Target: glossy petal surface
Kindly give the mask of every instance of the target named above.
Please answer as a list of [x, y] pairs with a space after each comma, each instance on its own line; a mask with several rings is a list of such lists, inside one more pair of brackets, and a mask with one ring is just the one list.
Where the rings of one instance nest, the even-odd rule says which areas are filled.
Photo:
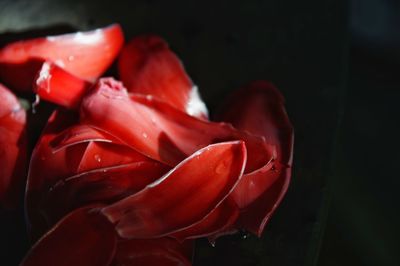
[[43, 99], [67, 108], [77, 108], [83, 96], [93, 84], [92, 83], [73, 75], [57, 65], [50, 62], [44, 62], [38, 72], [38, 75], [33, 85], [33, 90]]
[[20, 90], [29, 91], [37, 73], [44, 61], [49, 61], [55, 64], [74, 75], [80, 78], [92, 81], [104, 73], [114, 60], [122, 47], [124, 39], [121, 27], [116, 24], [110, 26], [86, 32], [80, 32], [55, 36], [51, 36], [20, 41], [13, 43], [7, 45], [0, 50], [0, 79], [4, 80], [10, 87]]
[[225, 104], [219, 116], [219, 119], [230, 122], [237, 128], [243, 130], [262, 136], [270, 143], [275, 144], [277, 151], [276, 156], [270, 165], [266, 165], [254, 172], [244, 177], [238, 185], [232, 194], [233, 197], [241, 209], [241, 213], [239, 221], [239, 226], [248, 230], [260, 236], [268, 220], [281, 201], [287, 190], [290, 181], [293, 146], [293, 129], [285, 110], [283, 97], [277, 89], [271, 84], [265, 81], [256, 81], [232, 94], [232, 95]]
[[275, 151], [274, 147], [269, 145], [261, 138], [236, 130], [226, 123], [214, 123], [194, 118], [178, 110], [163, 102], [150, 97], [139, 95], [129, 95], [121, 84], [111, 79], [101, 79], [92, 92], [82, 101], [81, 110], [81, 118], [82, 122], [105, 131], [146, 156], [171, 166], [175, 165], [196, 151], [212, 143], [217, 143], [222, 141], [239, 140], [245, 141], [249, 157], [246, 166], [246, 172], [254, 171], [269, 162]]
[[116, 229], [121, 237], [128, 238], [150, 238], [159, 237], [189, 226], [202, 219], [220, 204], [229, 194], [241, 178], [246, 161], [246, 150], [243, 142], [237, 141], [215, 144], [211, 145], [195, 153], [186, 159], [164, 176], [141, 191], [114, 204], [103, 209], [103, 213], [113, 222], [117, 224]]
[[120, 77], [129, 92], [150, 95], [166, 102], [178, 109], [200, 118], [207, 118], [207, 109], [200, 97], [197, 88], [189, 78], [181, 62], [173, 52], [169, 48], [167, 43], [161, 38], [155, 35], [138, 36], [131, 40], [122, 50], [118, 63]]

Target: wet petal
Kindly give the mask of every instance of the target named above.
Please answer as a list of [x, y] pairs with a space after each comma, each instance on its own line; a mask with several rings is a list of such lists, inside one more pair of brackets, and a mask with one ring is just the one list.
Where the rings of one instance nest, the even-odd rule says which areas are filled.
[[113, 222], [117, 223], [116, 229], [122, 238], [152, 238], [162, 236], [187, 227], [201, 220], [219, 205], [229, 194], [240, 179], [242, 175], [246, 161], [246, 150], [243, 142], [235, 141], [216, 144], [211, 145], [195, 153], [186, 159], [164, 176], [141, 191], [110, 206], [105, 207], [102, 212]]
[[56, 152], [60, 150], [77, 144], [84, 143], [92, 142], [92, 141], [109, 143], [118, 142], [113, 136], [111, 136], [103, 131], [101, 131], [87, 125], [81, 124], [77, 124], [69, 127], [52, 138], [51, 142], [49, 143], [52, 148], [53, 152]]
[[[34, 69], [34, 66], [18, 68], [18, 65], [23, 65], [28, 63], [30, 59], [38, 59], [51, 61], [72, 74], [83, 79], [93, 80], [99, 77], [111, 64], [120, 51], [124, 40], [122, 30], [118, 23], [107, 27], [86, 32], [80, 32], [55, 36], [51, 36], [21, 41], [9, 44], [0, 49], [0, 78], [7, 78], [7, 75], [14, 73], [13, 77], [9, 78], [10, 86], [19, 89], [27, 89], [26, 87], [20, 88], [16, 85], [31, 85], [37, 73], [20, 73], [24, 69]], [[19, 84], [23, 74], [27, 84]], [[13, 67], [14, 72], [9, 72], [8, 66]]]
[[81, 159], [77, 172], [80, 173], [85, 171], [97, 169], [106, 167], [117, 166], [132, 163], [141, 163], [143, 162], [156, 163], [161, 166], [162, 164], [151, 159], [124, 145], [99, 141], [91, 141], [88, 145]]
[[239, 216], [239, 209], [234, 200], [229, 197], [213, 210], [205, 217], [200, 221], [194, 224], [189, 227], [171, 234], [170, 236], [179, 240], [180, 241], [187, 239], [191, 239], [204, 237], [208, 237], [211, 242], [215, 242], [216, 238], [222, 235], [234, 225], [237, 220]]
[[40, 98], [67, 108], [77, 108], [83, 96], [93, 84], [92, 83], [73, 75], [54, 63], [48, 62], [44, 62], [41, 67], [35, 80], [33, 86], [33, 90], [38, 94]]
[[115, 253], [117, 241], [115, 232], [111, 223], [110, 223], [92, 207], [86, 207], [77, 210], [69, 214], [58, 223], [39, 240], [31, 249], [20, 265], [22, 266], [55, 265], [98, 266], [108, 266], [111, 262]]
[[214, 123], [197, 119], [182, 112], [161, 101], [152, 98], [139, 95], [129, 95], [120, 83], [110, 79], [101, 79], [90, 95], [86, 96], [81, 105], [81, 118], [82, 122], [105, 131], [111, 135], [119, 139], [134, 149], [155, 160], [160, 161], [170, 166], [174, 166], [192, 153], [212, 143], [234, 140], [245, 140], [249, 156], [246, 168], [246, 172], [254, 171], [269, 162], [275, 151], [274, 147], [268, 144], [261, 138], [236, 130], [228, 124], [220, 123]]
[[293, 140], [293, 129], [286, 112], [284, 104], [284, 98], [275, 86], [266, 81], [255, 81], [233, 93], [222, 107], [217, 119], [223, 121], [232, 123], [235, 128], [248, 131], [254, 134], [262, 136], [266, 138], [267, 142], [277, 146], [277, 160], [284, 164], [290, 166], [292, 162]]
[[69, 212], [75, 209], [91, 203], [99, 203], [110, 204], [114, 202], [139, 191], [159, 178], [169, 170], [166, 166], [154, 161], [144, 161], [99, 168], [78, 174], [59, 181], [48, 190], [48, 192], [44, 192], [44, 199], [40, 211], [46, 217], [46, 221], [51, 225], [58, 221], [62, 217]]
[[232, 95], [225, 104], [219, 116], [219, 119], [230, 122], [238, 129], [245, 130], [262, 136], [269, 142], [276, 146], [277, 153], [272, 163], [244, 176], [231, 195], [235, 200], [241, 209], [241, 213], [238, 225], [260, 236], [268, 220], [281, 201], [286, 192], [290, 181], [293, 147], [293, 129], [285, 110], [283, 97], [277, 89], [271, 84], [265, 81], [256, 81], [239, 90]]
[[120, 78], [129, 91], [135, 93], [150, 95], [169, 103], [176, 108], [191, 115], [202, 118], [207, 118], [207, 109], [200, 97], [196, 86], [192, 82], [185, 71], [181, 61], [177, 57], [169, 48], [167, 43], [161, 38], [155, 35], [138, 36], [131, 40], [122, 50], [118, 63]]
[[54, 153], [50, 144], [53, 138], [77, 122], [77, 118], [74, 113], [65, 111], [59, 109], [52, 114], [32, 153], [27, 182], [25, 198], [27, 221], [28, 229], [31, 233], [34, 240], [48, 229], [48, 223], [40, 211], [40, 206], [43, 202], [43, 198], [48, 189], [59, 180], [75, 174], [79, 165], [81, 157], [87, 147], [87, 143], [83, 143], [62, 149], [58, 152]]

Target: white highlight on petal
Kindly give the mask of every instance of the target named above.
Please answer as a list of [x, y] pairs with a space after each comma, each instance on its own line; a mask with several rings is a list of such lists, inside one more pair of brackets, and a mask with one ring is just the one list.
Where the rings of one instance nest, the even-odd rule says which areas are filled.
[[204, 115], [208, 117], [208, 111], [206, 106], [202, 99], [201, 99], [198, 88], [195, 84], [190, 93], [188, 102], [186, 108], [187, 113], [192, 116], [199, 116]]
[[[72, 42], [76, 43], [77, 44], [84, 44], [89, 45], [98, 43], [104, 36], [102, 29], [96, 29], [98, 30], [87, 32], [82, 32], [72, 33], [73, 37]], [[50, 42], [54, 42], [58, 41], [62, 38], [70, 38], [71, 34], [67, 34], [63, 36], [49, 36], [45, 39]]]
[[36, 80], [36, 84], [39, 85], [43, 83], [43, 82], [47, 82], [51, 77], [50, 70], [50, 64], [47, 62], [44, 62], [40, 71], [38, 79]]

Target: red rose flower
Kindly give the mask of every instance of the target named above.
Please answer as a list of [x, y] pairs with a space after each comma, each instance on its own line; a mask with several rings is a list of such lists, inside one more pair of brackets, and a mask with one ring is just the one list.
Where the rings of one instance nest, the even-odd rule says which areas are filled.
[[[207, 237], [211, 242], [220, 236], [242, 230], [247, 230], [259, 236], [285, 193], [289, 184], [293, 141], [293, 131], [284, 109], [282, 95], [267, 82], [255, 82], [233, 95], [219, 114], [219, 119], [230, 123], [209, 121], [206, 107], [198, 94], [198, 90], [186, 73], [182, 64], [161, 37], [150, 35], [135, 38], [125, 46], [119, 56], [118, 67], [121, 82], [108, 78], [96, 79], [112, 61], [118, 52], [122, 38], [115, 26], [101, 30], [117, 36], [103, 39], [111, 48], [111, 55], [93, 59], [105, 46], [95, 38], [99, 31], [87, 33], [40, 39], [13, 44], [0, 51], [0, 75], [5, 73], [15, 88], [23, 88], [14, 80], [17, 75], [29, 76], [33, 83], [31, 90], [36, 91], [40, 97], [69, 109], [60, 108], [53, 113], [32, 154], [26, 191], [26, 210], [29, 230], [33, 239], [39, 239], [23, 261], [23, 265], [190, 265], [194, 238]], [[76, 63], [60, 61], [65, 55], [77, 51]], [[12, 55], [21, 46], [24, 52], [14, 63]], [[35, 61], [40, 61], [39, 67], [29, 67]], [[78, 45], [77, 39], [88, 37]], [[94, 43], [93, 47], [83, 44]]]

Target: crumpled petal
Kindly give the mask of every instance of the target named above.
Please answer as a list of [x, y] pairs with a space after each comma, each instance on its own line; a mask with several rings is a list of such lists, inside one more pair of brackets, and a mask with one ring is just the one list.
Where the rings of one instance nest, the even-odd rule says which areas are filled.
[[197, 88], [186, 73], [181, 61], [178, 58], [169, 48], [167, 43], [161, 37], [154, 35], [146, 35], [133, 38], [122, 50], [119, 58], [118, 65], [120, 78], [130, 92], [141, 94], [150, 95], [168, 103], [178, 109], [191, 115], [201, 118], [208, 118], [208, 112], [205, 104], [201, 99]]
[[140, 239], [124, 240], [119, 242], [114, 260], [111, 265], [114, 266], [148, 266], [152, 265], [173, 266], [191, 266], [191, 258], [193, 247], [193, 241], [186, 241], [182, 243], [178, 243], [176, 240], [166, 237], [162, 238], [154, 239]]
[[245, 176], [240, 182], [233, 192], [232, 196], [238, 204], [241, 209], [241, 213], [238, 225], [260, 236], [268, 220], [281, 201], [286, 192], [290, 182], [293, 146], [293, 129], [285, 110], [283, 97], [277, 89], [271, 84], [265, 81], [256, 81], [241, 89], [232, 94], [221, 110], [218, 119], [225, 121], [230, 122], [237, 128], [255, 134], [262, 136], [270, 143], [276, 146], [276, 156], [271, 164], [263, 167], [252, 173]]
[[0, 85], [0, 97], [1, 101], [0, 108], [0, 159], [1, 163], [0, 172], [0, 206], [9, 209], [15, 209], [21, 202], [19, 201], [24, 190], [24, 184], [26, 173], [27, 150], [26, 127], [26, 113], [18, 101], [14, 94], [1, 84]]
[[236, 130], [228, 124], [211, 122], [198, 119], [178, 110], [163, 102], [153, 98], [140, 95], [128, 95], [122, 84], [110, 78], [100, 80], [90, 94], [83, 99], [81, 106], [81, 122], [105, 131], [139, 152], [153, 159], [174, 167], [178, 163], [196, 151], [210, 144], [224, 141], [239, 140], [245, 141], [248, 152], [248, 162], [246, 166], [246, 172], [250, 172], [262, 167], [271, 160], [275, 152], [274, 146], [269, 145], [260, 137]]
[[[32, 83], [41, 65], [45, 61], [51, 61], [72, 74], [80, 78], [92, 81], [96, 79], [110, 66], [122, 47], [124, 40], [122, 29], [118, 24], [114, 24], [107, 27], [85, 32], [80, 32], [55, 36], [51, 36], [20, 41], [9, 44], [0, 49], [0, 78], [8, 85], [14, 89], [25, 91], [29, 91]], [[37, 61], [31, 61], [32, 58]], [[23, 81], [20, 79], [24, 77]]]
[[30, 250], [20, 265], [23, 266], [52, 265], [67, 266], [87, 266], [91, 265], [102, 266], [109, 266], [115, 254], [117, 243], [117, 238], [112, 224], [107, 221], [98, 211], [94, 206], [88, 206], [74, 211], [65, 217], [41, 238]]
[[230, 193], [242, 176], [246, 162], [246, 148], [242, 141], [216, 143], [198, 151], [183, 161], [168, 173], [158, 180], [139, 192], [122, 200], [104, 208], [102, 212], [111, 222], [116, 223], [116, 229], [119, 235], [124, 238], [154, 238], [163, 236], [187, 227], [201, 220], [216, 208]]
[[33, 86], [33, 91], [35, 91], [40, 98], [64, 107], [73, 109], [77, 108], [83, 96], [93, 84], [66, 71], [61, 67], [54, 63], [50, 62], [44, 62], [41, 67], [35, 80]]

